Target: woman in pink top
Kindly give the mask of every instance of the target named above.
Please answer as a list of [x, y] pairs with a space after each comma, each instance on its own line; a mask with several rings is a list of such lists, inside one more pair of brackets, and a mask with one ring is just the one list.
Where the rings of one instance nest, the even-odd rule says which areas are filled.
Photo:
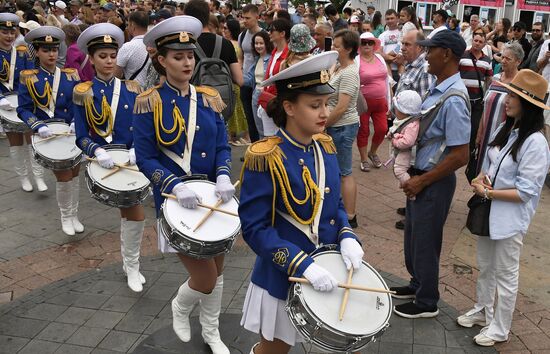
[[[388, 69], [384, 60], [380, 55], [375, 53], [380, 49], [380, 40], [375, 37], [370, 32], [365, 32], [360, 36], [361, 40], [360, 53], [356, 59], [359, 63], [359, 68], [361, 89], [361, 93], [365, 97], [368, 107], [368, 111], [360, 116], [360, 126], [357, 137], [357, 144], [359, 149], [361, 160], [361, 170], [367, 173], [370, 169], [366, 158], [370, 159], [375, 168], [380, 168], [382, 165], [381, 161], [377, 154], [378, 148], [383, 141], [388, 128], [387, 123], [387, 119], [388, 105], [390, 92], [388, 78]], [[368, 151], [368, 141], [370, 133], [369, 121], [372, 118], [374, 129], [374, 134], [370, 151]]]
[[65, 68], [76, 68], [82, 81], [91, 81], [95, 74], [94, 70], [87, 56], [77, 46], [76, 42], [81, 32], [79, 26], [72, 24], [68, 24], [62, 27], [66, 37], [67, 50]]

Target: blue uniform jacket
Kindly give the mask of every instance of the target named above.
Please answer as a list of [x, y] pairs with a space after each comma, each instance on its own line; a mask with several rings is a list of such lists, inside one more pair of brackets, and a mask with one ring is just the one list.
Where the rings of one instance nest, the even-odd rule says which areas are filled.
[[[164, 144], [158, 140], [156, 135], [154, 105], [162, 104], [162, 125], [169, 130], [174, 126], [173, 107], [178, 107], [185, 121], [185, 126], [188, 126], [190, 95], [182, 96], [179, 90], [167, 82], [161, 86], [153, 88], [141, 94], [136, 101], [134, 120], [134, 136], [137, 164], [139, 169], [152, 181], [157, 214], [163, 201], [162, 193], [171, 193], [173, 187], [181, 181], [179, 177], [186, 175], [186, 171], [163, 153], [159, 147], [164, 147], [181, 157], [184, 151], [187, 139], [186, 132], [182, 133], [179, 139], [171, 145]], [[231, 161], [231, 152], [227, 140], [225, 125], [216, 101], [221, 99], [216, 91], [210, 88], [196, 87], [197, 93], [197, 109], [196, 126], [190, 165], [192, 174], [206, 174], [210, 181], [216, 181], [216, 177], [223, 174], [230, 175]], [[177, 132], [167, 133], [159, 129], [159, 135], [166, 144], [175, 139]]]
[[[95, 109], [94, 113], [103, 114], [102, 104], [104, 96], [110, 107], [113, 95], [115, 79], [114, 77], [107, 82], [96, 77], [92, 81], [84, 82], [75, 87], [74, 93], [75, 113], [76, 143], [79, 148], [88, 156], [94, 156], [95, 150], [100, 147], [109, 144], [105, 139], [95, 132], [88, 122], [86, 106], [92, 111]], [[120, 144], [125, 145], [129, 150], [133, 145], [133, 109], [137, 95], [141, 92], [139, 85], [136, 81], [126, 81], [122, 80], [121, 84], [119, 101], [117, 107], [114, 127], [112, 133], [112, 140], [110, 144]], [[109, 123], [107, 119], [106, 122], [96, 127], [105, 133]]]
[[[315, 246], [306, 235], [276, 212], [272, 225], [273, 199], [275, 193], [275, 209], [287, 213], [279, 181], [272, 179], [273, 169], [262, 168], [263, 160], [271, 160], [273, 152], [268, 152], [263, 156], [252, 157], [251, 150], [281, 151], [284, 168], [294, 195], [298, 199], [305, 199], [306, 189], [302, 175], [304, 166], [308, 167], [313, 180], [317, 184], [313, 143], [306, 147], [295, 140], [281, 128], [276, 137], [265, 139], [252, 145], [247, 152], [243, 169], [239, 211], [244, 239], [257, 255], [251, 279], [253, 283], [267, 290], [270, 295], [282, 300], [286, 299], [289, 286], [288, 276], [300, 277], [313, 260], [309, 255], [315, 250]], [[326, 175], [324, 201], [319, 224], [319, 245], [338, 244], [344, 237], [357, 239], [350, 226], [340, 195], [340, 174], [334, 146], [330, 137], [324, 134], [319, 134], [314, 137], [322, 146]], [[299, 205], [286, 192], [291, 207], [301, 219], [308, 219], [312, 214], [313, 208], [311, 198], [303, 205]]]
[[[21, 83], [18, 89], [18, 104], [17, 111], [19, 118], [25, 122], [30, 128], [36, 131], [45, 125], [44, 121], [51, 119], [48, 114], [38, 107], [37, 102], [42, 105], [48, 105], [48, 95], [44, 95], [47, 82], [53, 91], [54, 75], [40, 66], [38, 69], [29, 70], [25, 70], [20, 73], [20, 79]], [[72, 123], [74, 118], [72, 97], [73, 89], [80, 81], [77, 70], [70, 68], [65, 69], [61, 69], [61, 73], [58, 91], [55, 100], [55, 109], [53, 119], [62, 119], [68, 124]], [[36, 97], [32, 96], [31, 91], [36, 91]]]
[[[18, 46], [11, 49], [17, 51], [15, 67], [14, 68], [15, 73], [13, 83], [13, 90], [9, 91], [7, 87], [0, 83], [0, 90], [1, 94], [0, 97], [11, 92], [17, 93], [19, 88], [20, 80], [20, 75], [21, 71], [29, 69], [34, 69], [34, 63], [29, 57], [27, 53], [27, 46]], [[0, 72], [0, 79], [4, 82], [8, 83], [9, 79], [9, 70], [11, 63], [12, 50], [6, 51], [0, 48], [0, 59], [2, 62], [2, 66], [3, 68]]]

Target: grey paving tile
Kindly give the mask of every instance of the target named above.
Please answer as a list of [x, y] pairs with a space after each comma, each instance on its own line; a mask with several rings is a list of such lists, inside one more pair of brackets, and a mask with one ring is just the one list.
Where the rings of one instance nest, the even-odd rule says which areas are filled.
[[186, 277], [184, 277], [180, 274], [172, 273], [165, 273], [159, 276], [155, 283], [155, 284], [162, 285], [177, 285], [178, 287], [184, 282]]
[[443, 326], [438, 322], [431, 319], [415, 319], [413, 332], [414, 344], [432, 345], [436, 346], [445, 347], [445, 331]]
[[58, 295], [57, 295], [45, 300], [46, 303], [48, 303], [67, 306], [71, 306], [74, 302], [80, 295], [79, 293], [69, 292], [65, 292]]
[[91, 354], [120, 354], [120, 352], [118, 352], [110, 350], [98, 348], [97, 348], [93, 350], [92, 350]]
[[380, 339], [380, 341], [385, 342], [389, 342], [411, 344], [413, 343], [413, 320], [404, 318], [395, 315], [391, 316], [390, 325], [384, 333]]
[[440, 354], [445, 352], [445, 347], [414, 344], [413, 347], [413, 353], [416, 354]]
[[22, 338], [13, 336], [8, 336], [0, 335], [0, 353], [5, 354], [11, 353], [15, 353], [26, 345], [31, 339], [26, 338]]
[[76, 299], [72, 306], [94, 309], [99, 309], [110, 297], [109, 295], [97, 294], [83, 294], [77, 299]]
[[33, 338], [48, 325], [48, 321], [25, 318], [20, 318], [12, 316], [6, 315], [8, 316], [3, 316], [0, 322], [0, 334], [11, 336], [15, 336], [29, 338]]
[[56, 319], [57, 322], [66, 323], [76, 324], [81, 325], [85, 323], [96, 311], [95, 310], [77, 307], [69, 307], [63, 314]]
[[144, 331], [145, 334], [151, 334], [164, 327], [173, 325], [172, 324], [172, 318], [168, 318], [164, 317], [166, 318], [155, 318]]
[[379, 353], [388, 354], [411, 354], [413, 345], [411, 344], [398, 343], [386, 342], [380, 342], [379, 345]]
[[103, 310], [122, 312], [127, 312], [138, 300], [138, 298], [132, 297], [120, 296], [114, 295], [105, 302], [101, 307], [102, 311]]
[[95, 283], [95, 285], [91, 287], [89, 291], [90, 293], [99, 294], [112, 295], [116, 293], [120, 287], [125, 286], [126, 286], [126, 283], [124, 282], [108, 280], [101, 280]]
[[244, 281], [250, 272], [250, 270], [243, 270], [242, 268], [232, 267], [226, 266], [223, 271], [224, 279], [224, 286], [226, 280], [237, 280]]
[[36, 353], [45, 354], [54, 353], [59, 348], [61, 344], [59, 343], [41, 340], [37, 339], [33, 339], [22, 349], [17, 353], [22, 354], [38, 354]]
[[40, 332], [36, 338], [44, 340], [63, 343], [78, 329], [78, 325], [62, 323], [52, 322], [45, 328]]
[[124, 313], [100, 310], [98, 310], [85, 324], [85, 326], [92, 327], [97, 327], [102, 328], [111, 329], [120, 322], [120, 320], [124, 317]]
[[100, 328], [84, 327], [80, 327], [67, 341], [67, 343], [77, 345], [91, 347], [96, 347], [105, 337], [109, 333], [109, 329]]
[[445, 335], [446, 345], [448, 347], [455, 348], [459, 348], [461, 347], [456, 337], [457, 333], [450, 331], [445, 331]]
[[57, 350], [54, 354], [90, 354], [93, 349], [93, 348], [68, 344], [62, 344]]
[[158, 286], [156, 282], [143, 296], [143, 298], [149, 298], [158, 300], [162, 300], [166, 301], [172, 298], [178, 290], [179, 284], [165, 285], [159, 285]]
[[67, 306], [58, 305], [45, 303], [41, 303], [31, 308], [26, 312], [20, 315], [22, 317], [53, 321], [67, 309]]
[[141, 335], [134, 343], [130, 349], [128, 351], [129, 353], [133, 353], [135, 349], [139, 346], [140, 343], [148, 337], [147, 335]]
[[135, 313], [129, 313], [116, 325], [115, 329], [121, 331], [137, 333], [142, 333], [150, 324], [153, 320], [155, 316], [139, 314], [134, 312]]
[[446, 348], [445, 353], [446, 354], [467, 354], [463, 349], [455, 348]]
[[166, 301], [162, 301], [153, 299], [144, 298], [140, 298], [134, 305], [129, 312], [135, 312], [141, 314], [155, 316], [159, 313], [166, 303]]
[[137, 340], [141, 336], [138, 334], [125, 332], [115, 331], [111, 331], [98, 346], [99, 348], [113, 350], [117, 351], [124, 352], [128, 351]]

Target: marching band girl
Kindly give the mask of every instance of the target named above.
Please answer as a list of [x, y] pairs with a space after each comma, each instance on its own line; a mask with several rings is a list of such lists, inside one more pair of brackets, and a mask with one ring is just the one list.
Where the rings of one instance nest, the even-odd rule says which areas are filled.
[[361, 265], [363, 250], [351, 228], [340, 195], [340, 177], [335, 148], [330, 136], [323, 133], [329, 115], [328, 104], [329, 95], [335, 91], [328, 83], [329, 77], [327, 70], [336, 62], [338, 54], [334, 52], [326, 52], [295, 64], [263, 82], [263, 86], [276, 84], [278, 95], [269, 102], [266, 111], [280, 129], [276, 135], [252, 144], [246, 152], [243, 169], [239, 211], [244, 239], [257, 255], [256, 261], [245, 300], [241, 324], [250, 331], [261, 334], [261, 340], [250, 352], [258, 354], [287, 353], [294, 344], [301, 339], [284, 311], [289, 287], [288, 276], [305, 277], [317, 291], [330, 291], [338, 284], [333, 276], [324, 268], [316, 264], [310, 255], [319, 245], [338, 244], [346, 267], [358, 269]]
[[[70, 125], [69, 132], [74, 134], [73, 109], [72, 95], [74, 87], [80, 80], [76, 69], [60, 69], [56, 67], [59, 46], [65, 39], [65, 34], [61, 29], [51, 26], [43, 26], [30, 31], [25, 37], [25, 41], [33, 46], [36, 51], [36, 69], [23, 70], [20, 75], [18, 115], [26, 124], [42, 138], [49, 138], [54, 134], [47, 125], [46, 121], [52, 119], [60, 119]], [[84, 228], [78, 219], [79, 189], [79, 165], [72, 169], [53, 171], [56, 178], [56, 195], [61, 217], [61, 223], [63, 232], [68, 235], [75, 235], [75, 232], [83, 232]]]
[[[94, 156], [101, 167], [108, 168], [114, 168], [114, 160], [107, 150], [102, 147], [109, 144], [120, 144], [129, 149], [128, 164], [135, 165], [135, 155], [133, 147], [132, 112], [137, 94], [141, 91], [138, 83], [134, 81], [121, 81], [114, 76], [118, 49], [124, 42], [124, 34], [117, 26], [107, 23], [100, 23], [92, 26], [83, 31], [77, 40], [77, 44], [80, 50], [89, 55], [89, 59], [95, 70], [96, 74], [92, 81], [84, 82], [75, 87], [73, 97], [75, 105], [75, 118], [77, 139], [76, 143], [83, 152], [90, 157]], [[127, 276], [127, 282], [130, 289], [135, 292], [142, 292], [145, 279], [139, 271], [139, 257], [145, 217], [142, 205], [137, 205], [127, 208], [120, 208], [121, 220], [121, 252], [123, 260], [123, 269]]]
[[[17, 93], [20, 81], [20, 71], [34, 68], [34, 64], [27, 54], [27, 47], [23, 45], [14, 47], [14, 43], [17, 36], [17, 28], [20, 20], [17, 15], [10, 13], [0, 13], [0, 57], [2, 61], [2, 68], [0, 72], [0, 108], [6, 110], [13, 110], [16, 108], [3, 96], [8, 94]], [[32, 169], [37, 187], [39, 191], [46, 191], [47, 187], [43, 180], [43, 168], [34, 159], [30, 148], [31, 138], [30, 140], [31, 132], [27, 134], [8, 130], [10, 128], [4, 127], [10, 146], [10, 156], [14, 165], [14, 169], [20, 180], [21, 186], [23, 190], [29, 192], [33, 191], [33, 187], [28, 176], [27, 161], [30, 153], [30, 158]], [[24, 146], [25, 139], [28, 145], [28, 150]]]
[[[180, 205], [187, 208], [195, 208], [200, 200], [199, 196], [185, 185], [179, 177], [202, 173], [211, 181], [216, 181], [216, 193], [225, 203], [232, 198], [235, 190], [230, 181], [230, 152], [223, 120], [220, 113], [224, 107], [218, 92], [211, 88], [193, 86], [189, 83], [195, 66], [194, 52], [196, 40], [202, 31], [202, 23], [195, 18], [188, 16], [178, 16], [162, 22], [149, 31], [144, 38], [145, 45], [158, 49], [158, 59], [166, 75], [166, 82], [143, 93], [136, 100], [134, 137], [138, 167], [153, 183], [157, 215], [163, 200], [161, 193], [174, 193]], [[225, 354], [230, 352], [221, 340], [218, 325], [223, 287], [223, 255], [214, 258], [198, 260], [182, 254], [177, 254], [190, 274], [189, 279], [180, 288], [172, 303], [174, 331], [182, 341], [187, 342], [191, 336], [189, 316], [195, 304], [200, 302], [200, 320], [203, 338], [214, 354]], [[176, 252], [163, 237], [159, 235], [159, 247], [162, 252]]]

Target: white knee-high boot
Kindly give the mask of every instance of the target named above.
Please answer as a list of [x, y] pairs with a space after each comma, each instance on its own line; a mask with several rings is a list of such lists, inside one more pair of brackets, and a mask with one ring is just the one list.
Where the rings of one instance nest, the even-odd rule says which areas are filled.
[[84, 231], [84, 227], [78, 218], [79, 197], [80, 187], [80, 183], [79, 176], [77, 176], [72, 179], [72, 191], [71, 210], [71, 214], [72, 222], [74, 229], [76, 233], [81, 233]]
[[56, 192], [57, 200], [60, 211], [61, 217], [61, 221], [62, 229], [64, 233], [70, 236], [75, 235], [75, 231], [73, 225], [71, 216], [72, 190], [72, 182], [56, 182]]
[[[125, 218], [121, 218], [121, 224], [120, 229], [121, 235], [122, 235], [125, 224], [127, 221], [127, 219]], [[145, 284], [146, 282], [146, 280], [143, 275], [139, 271], [139, 276], [141, 284]], [[127, 277], [127, 273], [126, 268], [123, 261], [123, 270]], [[121, 239], [121, 254], [122, 252], [122, 243], [123, 241], [121, 237]]]
[[252, 348], [251, 349], [249, 354], [255, 354], [255, 348], [259, 346], [260, 343], [259, 342], [255, 344], [254, 344]]
[[204, 340], [210, 347], [213, 353], [214, 354], [230, 354], [229, 350], [226, 345], [222, 342], [219, 332], [219, 317], [221, 310], [221, 304], [223, 289], [223, 275], [220, 275], [217, 279], [215, 289], [209, 294], [201, 294], [200, 305], [200, 315], [199, 317], [202, 328], [202, 335]]
[[121, 252], [123, 260], [123, 268], [127, 276], [127, 282], [130, 289], [135, 292], [141, 292], [143, 288], [140, 278], [139, 267], [139, 262], [140, 248], [144, 227], [144, 221], [139, 221], [123, 220], [123, 226], [121, 229]]
[[33, 154], [32, 147], [31, 145], [27, 145], [30, 160], [33, 174], [35, 182], [37, 186], [38, 191], [42, 192], [48, 190], [48, 188], [43, 178], [44, 178], [44, 169], [35, 159]]
[[15, 173], [18, 175], [21, 185], [22, 189], [27, 192], [33, 192], [33, 187], [30, 180], [28, 176], [27, 159], [27, 152], [25, 146], [21, 145], [22, 146], [10, 146], [10, 155], [14, 168]]
[[189, 316], [196, 304], [204, 294], [198, 291], [191, 289], [188, 284], [189, 281], [187, 281], [181, 285], [176, 296], [172, 301], [171, 305], [173, 314], [173, 328], [178, 338], [184, 342], [188, 342], [191, 338], [191, 332]]

